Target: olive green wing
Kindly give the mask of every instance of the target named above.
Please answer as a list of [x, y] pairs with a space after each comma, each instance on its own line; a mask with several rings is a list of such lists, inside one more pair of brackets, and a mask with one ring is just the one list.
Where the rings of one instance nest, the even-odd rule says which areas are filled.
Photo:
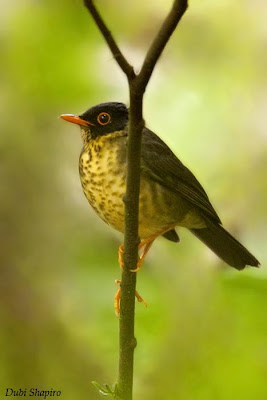
[[215, 222], [220, 223], [221, 222], [216, 212], [211, 204], [205, 191], [198, 181], [188, 168], [183, 165], [181, 161], [177, 158], [167, 145], [154, 133], [146, 128], [144, 128], [142, 139], [142, 149], [141, 162], [142, 174], [146, 175], [163, 186], [185, 198], [189, 202], [201, 210], [203, 214], [207, 216]]

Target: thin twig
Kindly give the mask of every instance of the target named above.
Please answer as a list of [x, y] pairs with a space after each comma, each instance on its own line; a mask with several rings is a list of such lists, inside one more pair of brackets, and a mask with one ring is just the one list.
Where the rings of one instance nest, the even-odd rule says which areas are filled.
[[128, 78], [130, 96], [129, 129], [127, 155], [127, 176], [125, 202], [125, 212], [124, 259], [125, 265], [122, 274], [121, 284], [120, 323], [120, 339], [118, 389], [119, 396], [124, 400], [132, 400], [133, 375], [134, 349], [136, 345], [136, 340], [134, 334], [135, 300], [136, 274], [130, 271], [136, 268], [138, 257], [138, 245], [139, 241], [138, 232], [140, 177], [141, 139], [144, 125], [143, 116], [143, 98], [146, 87], [155, 66], [165, 46], [187, 8], [187, 0], [175, 0], [171, 10], [164, 21], [149, 50], [148, 51], [139, 75], [136, 75], [132, 67], [125, 58], [121, 52], [113, 37], [96, 8], [92, 0], [84, 0], [84, 3], [94, 19], [117, 62]]
[[173, 4], [172, 8], [166, 18], [162, 24], [160, 29], [158, 33], [154, 39], [147, 53], [140, 72], [138, 76], [138, 84], [144, 91], [152, 73], [154, 68], [159, 58], [172, 34], [177, 26], [179, 22], [186, 10], [188, 6], [187, 0], [176, 0]]
[[111, 31], [108, 29], [106, 25], [94, 4], [93, 0], [84, 0], [84, 4], [92, 16], [96, 24], [101, 32], [109, 47], [115, 59], [124, 73], [125, 73], [129, 81], [135, 77], [135, 73], [133, 68], [128, 62], [120, 50], [112, 35]]

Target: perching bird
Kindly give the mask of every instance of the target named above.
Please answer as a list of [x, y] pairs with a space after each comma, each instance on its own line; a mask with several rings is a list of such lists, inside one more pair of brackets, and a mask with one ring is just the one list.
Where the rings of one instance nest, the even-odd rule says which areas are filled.
[[[232, 267], [241, 270], [247, 265], [258, 267], [260, 262], [240, 243], [222, 227], [221, 222], [205, 191], [193, 174], [182, 163], [169, 148], [155, 133], [144, 127], [142, 135], [140, 195], [139, 200], [139, 235], [142, 240], [141, 245], [144, 249], [141, 258], [141, 262], [156, 237], [161, 235], [174, 242], [178, 242], [179, 238], [175, 230], [176, 226], [186, 227], [212, 250], [219, 257]], [[64, 114], [60, 116], [65, 120], [80, 125], [83, 142], [83, 146], [79, 162], [80, 177], [83, 190], [90, 204], [101, 218], [107, 223], [120, 232], [124, 232], [124, 204], [123, 199], [126, 189], [126, 180], [127, 164], [126, 159], [128, 128], [128, 108], [122, 103], [110, 102], [97, 105], [80, 115]]]

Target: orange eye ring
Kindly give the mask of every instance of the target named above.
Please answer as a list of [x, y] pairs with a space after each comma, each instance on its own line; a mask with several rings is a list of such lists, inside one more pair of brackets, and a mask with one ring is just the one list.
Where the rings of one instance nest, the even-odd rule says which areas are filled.
[[97, 117], [97, 121], [100, 125], [104, 125], [103, 126], [108, 124], [109, 122], [110, 124], [111, 118], [110, 114], [109, 114], [105, 112], [101, 112]]

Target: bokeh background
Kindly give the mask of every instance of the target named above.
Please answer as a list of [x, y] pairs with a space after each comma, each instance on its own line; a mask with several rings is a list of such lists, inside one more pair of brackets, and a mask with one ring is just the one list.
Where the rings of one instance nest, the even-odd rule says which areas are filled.
[[[267, 398], [267, 269], [266, 222], [267, 200], [267, 94], [267, 32], [266, 23], [267, 3], [263, 0], [190, 0], [190, 7], [161, 58], [151, 80], [145, 97], [144, 110], [147, 126], [157, 132], [196, 175], [207, 191], [226, 228], [238, 237], [261, 260], [261, 269], [247, 269], [241, 273], [226, 266], [185, 229], [179, 229], [182, 242], [178, 246], [161, 238], [156, 241], [138, 277], [138, 289], [149, 304], [148, 309], [138, 303], [136, 312], [135, 399], [154, 400], [207, 400], [252, 399], [263, 400]], [[0, 203], [1, 207], [0, 346], [0, 395], [4, 396], [6, 387], [62, 390], [63, 400], [100, 398], [90, 381], [113, 384], [116, 380], [118, 355], [118, 321], [113, 310], [114, 280], [120, 276], [117, 260], [117, 248], [123, 238], [95, 216], [82, 193], [77, 167], [81, 141], [78, 128], [57, 118], [62, 113], [78, 113], [102, 101], [128, 101], [126, 81], [80, 0], [1, 0], [0, 33], [1, 62], [0, 123], [1, 168]], [[138, 70], [145, 52], [170, 6], [170, 0], [152, 1], [98, 0], [98, 5], [124, 52]]]

